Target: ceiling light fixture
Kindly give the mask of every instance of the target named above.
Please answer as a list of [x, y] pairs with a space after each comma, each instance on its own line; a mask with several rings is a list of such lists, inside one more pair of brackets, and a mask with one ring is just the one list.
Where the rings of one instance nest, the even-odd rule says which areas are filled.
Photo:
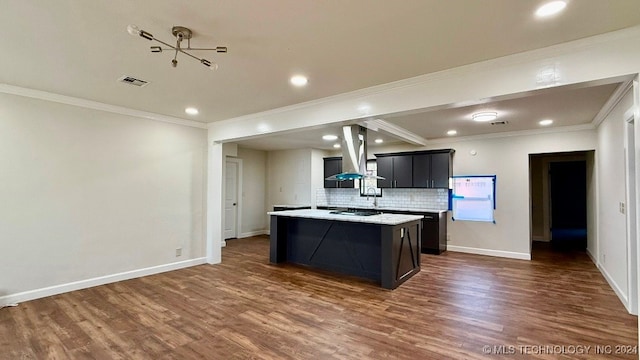
[[[155, 41], [169, 48], [164, 48], [160, 46], [151, 46], [151, 52], [156, 53], [160, 53], [164, 50], [170, 50], [175, 51], [174, 57], [171, 63], [174, 68], [178, 65], [177, 56], [179, 52], [184, 54], [198, 61], [205, 66], [212, 70], [216, 70], [219, 66], [217, 64], [206, 59], [197, 57], [187, 52], [186, 50], [209, 51], [215, 51], [218, 53], [227, 53], [227, 47], [220, 46], [213, 48], [192, 48], [190, 45], [190, 40], [193, 36], [193, 32], [188, 28], [181, 26], [174, 26], [172, 29], [172, 33], [176, 38], [176, 45], [174, 46], [155, 38], [152, 34], [140, 29], [135, 25], [128, 25], [127, 28], [128, 33], [134, 36], [137, 35], [145, 39]], [[181, 42], [186, 39], [187, 41], [187, 47], [182, 47]]]
[[185, 113], [187, 113], [189, 115], [197, 115], [199, 112], [200, 111], [196, 108], [192, 107], [189, 107], [185, 108]]
[[308, 79], [304, 76], [300, 75], [295, 75], [290, 78], [290, 82], [295, 86], [299, 87], [304, 86], [308, 83]]
[[551, 1], [541, 6], [536, 10], [535, 15], [538, 17], [546, 17], [554, 15], [558, 13], [564, 9], [567, 5], [565, 1]]
[[539, 123], [540, 125], [545, 126], [551, 125], [553, 122], [553, 120], [549, 119], [544, 119], [546, 120], [541, 120]]
[[335, 149], [341, 148], [341, 145], [338, 143], [337, 143], [333, 145], [333, 148], [337, 148]]
[[457, 134], [457, 131], [455, 130], [449, 130], [448, 132], [447, 130], [447, 135], [452, 136]]
[[328, 141], [333, 141], [338, 139], [339, 138], [335, 135], [327, 134], [329, 135], [326, 135], [322, 136], [322, 139]]
[[497, 112], [480, 112], [472, 115], [472, 119], [477, 122], [483, 122], [492, 121], [496, 119], [497, 117]]
[[376, 139], [373, 141], [378, 144], [380, 144], [384, 142], [384, 140], [380, 138]]

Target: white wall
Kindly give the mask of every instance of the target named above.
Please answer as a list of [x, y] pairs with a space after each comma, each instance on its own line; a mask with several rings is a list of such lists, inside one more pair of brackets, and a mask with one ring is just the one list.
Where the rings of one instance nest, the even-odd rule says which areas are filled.
[[266, 195], [267, 191], [266, 187], [267, 179], [266, 173], [267, 156], [267, 152], [239, 147], [238, 146], [237, 157], [243, 160], [243, 167], [242, 190], [241, 198], [242, 202], [242, 226], [239, 237], [246, 237], [265, 232], [267, 220], [265, 214], [267, 210], [266, 205]]
[[[0, 223], [0, 301], [18, 293], [129, 271], [172, 263], [204, 256], [204, 207], [206, 179], [206, 130], [138, 118], [12, 95], [0, 94]], [[175, 249], [182, 246], [182, 257], [175, 257]]]
[[[439, 142], [423, 148], [409, 147], [389, 147], [382, 150], [377, 148], [374, 152], [384, 152], [447, 148], [456, 149], [453, 160], [453, 175], [497, 175], [495, 220], [497, 224], [477, 222], [451, 221], [449, 213], [448, 232], [451, 239], [448, 243], [450, 248], [459, 251], [481, 249], [483, 253], [527, 259], [530, 255], [530, 223], [529, 154], [592, 150], [596, 147], [596, 130], [581, 130], [575, 131], [488, 138], [479, 137], [447, 142]], [[470, 154], [471, 149], [477, 152], [476, 157]]]
[[[267, 209], [271, 211], [274, 205], [283, 205], [294, 204], [311, 205], [311, 163], [312, 159], [311, 154], [311, 149], [297, 149], [295, 150], [288, 150], [270, 151], [267, 155]], [[265, 212], [264, 217], [269, 219]]]
[[598, 247], [597, 258], [599, 267], [616, 292], [625, 300], [628, 296], [627, 271], [626, 215], [619, 211], [619, 203], [626, 203], [625, 176], [624, 128], [625, 124], [624, 112], [633, 106], [633, 93], [629, 92], [611, 112], [598, 128], [598, 150], [596, 154], [597, 161], [598, 201], [599, 206], [598, 215]]
[[323, 158], [329, 156], [327, 152], [322, 150], [312, 149], [311, 152], [311, 185], [310, 192], [311, 201], [310, 205], [314, 208], [316, 207], [317, 196], [316, 195], [318, 190], [324, 188], [324, 162]]

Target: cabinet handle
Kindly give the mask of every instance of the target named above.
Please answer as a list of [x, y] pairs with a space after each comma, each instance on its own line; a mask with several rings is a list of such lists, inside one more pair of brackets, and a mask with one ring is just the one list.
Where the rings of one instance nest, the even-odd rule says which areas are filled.
[[397, 180], [394, 180], [394, 186], [392, 186], [397, 188]]
[[431, 180], [431, 186], [432, 188], [435, 187], [434, 184], [434, 180]]

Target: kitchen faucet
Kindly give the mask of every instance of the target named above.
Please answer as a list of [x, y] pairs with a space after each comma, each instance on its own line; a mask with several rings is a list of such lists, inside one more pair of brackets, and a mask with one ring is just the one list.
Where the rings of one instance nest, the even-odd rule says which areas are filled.
[[377, 208], [378, 203], [377, 202], [376, 189], [372, 187], [368, 187], [365, 192], [366, 198], [367, 196], [367, 201], [369, 201], [370, 191], [371, 190], [373, 190], [373, 205], [374, 209]]

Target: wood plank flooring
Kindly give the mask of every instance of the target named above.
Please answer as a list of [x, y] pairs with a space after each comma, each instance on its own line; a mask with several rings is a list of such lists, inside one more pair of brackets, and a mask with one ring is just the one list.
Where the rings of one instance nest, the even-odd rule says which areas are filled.
[[[476, 359], [499, 358], [568, 359], [574, 358], [597, 359], [639, 358], [634, 354], [616, 354], [617, 345], [637, 346], [637, 318], [628, 314], [597, 269], [584, 253], [555, 254], [545, 250], [535, 253], [531, 262], [448, 252], [441, 255], [422, 255], [422, 271], [396, 290], [384, 290], [369, 281], [345, 277], [289, 265], [269, 265], [268, 237], [229, 240], [223, 251], [223, 263], [215, 266], [205, 265], [102, 286], [23, 303], [19, 307], [0, 309], [0, 359]], [[596, 354], [597, 345], [603, 354]]]

